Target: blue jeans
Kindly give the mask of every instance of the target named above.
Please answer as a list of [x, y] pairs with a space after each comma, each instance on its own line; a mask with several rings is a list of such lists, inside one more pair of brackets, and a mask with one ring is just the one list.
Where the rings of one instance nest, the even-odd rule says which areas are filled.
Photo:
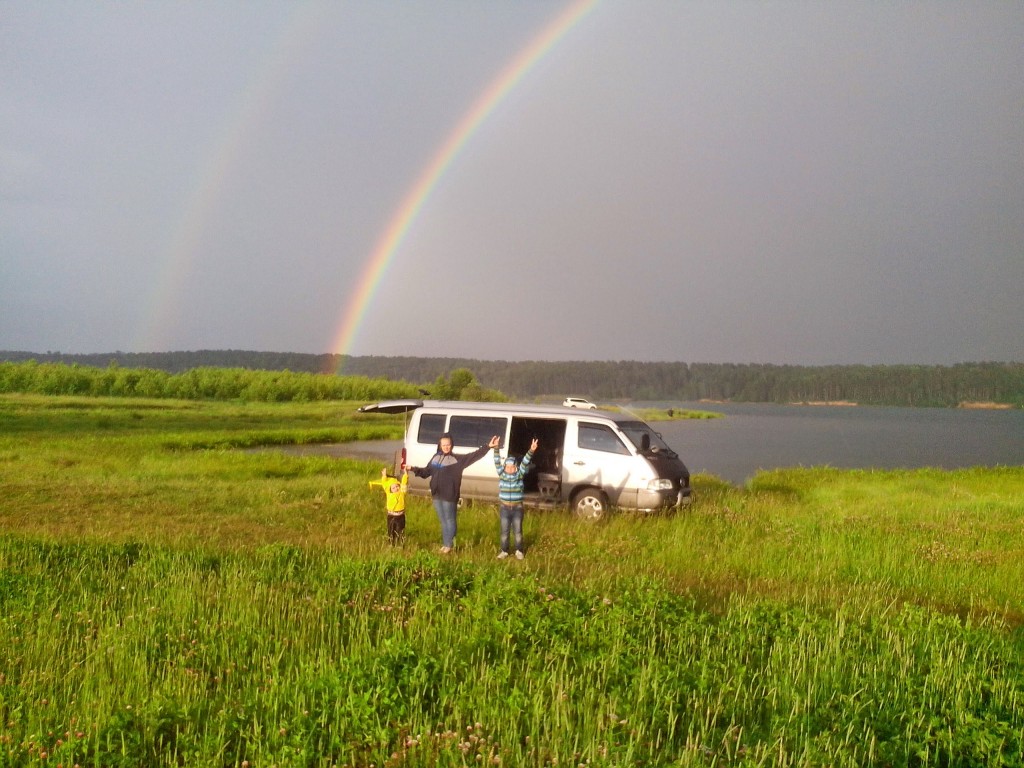
[[522, 504], [510, 505], [502, 503], [500, 507], [501, 541], [501, 550], [508, 553], [510, 528], [515, 540], [516, 550], [522, 550], [523, 535], [522, 528], [524, 508]]
[[456, 514], [457, 506], [456, 502], [442, 500], [435, 498], [433, 501], [433, 505], [437, 514], [441, 527], [443, 547], [452, 548], [457, 530]]

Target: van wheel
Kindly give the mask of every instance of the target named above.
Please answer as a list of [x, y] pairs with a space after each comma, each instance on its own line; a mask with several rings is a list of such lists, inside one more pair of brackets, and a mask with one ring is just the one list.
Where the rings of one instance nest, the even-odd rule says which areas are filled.
[[607, 512], [609, 508], [608, 496], [598, 489], [589, 488], [582, 490], [575, 494], [572, 505], [573, 512], [578, 518], [588, 520], [597, 520], [602, 518]]

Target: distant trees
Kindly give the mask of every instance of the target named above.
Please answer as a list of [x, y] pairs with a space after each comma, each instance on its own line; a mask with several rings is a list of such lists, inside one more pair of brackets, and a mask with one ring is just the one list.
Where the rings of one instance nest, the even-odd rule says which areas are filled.
[[[986, 401], [1024, 407], [1024, 363], [979, 362], [948, 366], [888, 365], [809, 366], [626, 361], [508, 362], [450, 358], [366, 357], [227, 351], [92, 355], [38, 355], [0, 352], [0, 359], [24, 362], [36, 359], [32, 386], [74, 394], [101, 389], [104, 393], [158, 396], [156, 392], [177, 391], [183, 396], [265, 399], [347, 399], [347, 394], [367, 390], [355, 381], [385, 381], [396, 385], [397, 397], [420, 397], [424, 389], [437, 399], [483, 400], [557, 398], [572, 394], [601, 399], [695, 401], [703, 399], [760, 402], [852, 401], [863, 404], [914, 406], [955, 406], [963, 402]], [[105, 374], [98, 384], [78, 366], [98, 367]], [[59, 362], [68, 370], [54, 371], [45, 366]], [[169, 375], [182, 377], [169, 383], [161, 377]], [[258, 370], [269, 376], [249, 377]], [[385, 398], [377, 393], [364, 399]]]
[[443, 374], [437, 378], [430, 393], [431, 398], [443, 400], [460, 400], [481, 402], [508, 401], [502, 393], [486, 389], [481, 386], [472, 372], [466, 368], [456, 368], [446, 378]]

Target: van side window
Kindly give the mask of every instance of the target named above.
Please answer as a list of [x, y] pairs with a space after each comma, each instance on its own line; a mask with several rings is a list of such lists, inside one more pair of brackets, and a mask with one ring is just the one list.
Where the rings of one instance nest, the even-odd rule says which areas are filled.
[[629, 455], [629, 451], [616, 434], [608, 427], [604, 425], [580, 422], [578, 432], [578, 448], [620, 454]]
[[462, 416], [452, 415], [449, 430], [452, 436], [453, 444], [458, 447], [470, 447], [475, 448], [487, 443], [492, 436], [497, 435], [504, 440], [507, 428], [507, 419], [502, 417]]
[[444, 430], [446, 416], [443, 414], [421, 414], [417, 438], [417, 442], [425, 444], [437, 444]]

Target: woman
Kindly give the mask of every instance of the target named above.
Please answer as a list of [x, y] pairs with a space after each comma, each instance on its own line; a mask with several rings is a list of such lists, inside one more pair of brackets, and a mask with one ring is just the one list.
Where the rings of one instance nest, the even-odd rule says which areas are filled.
[[480, 447], [471, 453], [459, 456], [452, 453], [453, 442], [450, 433], [445, 433], [440, 438], [437, 451], [425, 468], [410, 467], [409, 471], [421, 478], [430, 478], [430, 490], [433, 504], [441, 526], [442, 536], [442, 546], [440, 551], [443, 555], [451, 552], [457, 530], [456, 510], [460, 495], [463, 470], [484, 456], [488, 450], [497, 448], [500, 443], [499, 436], [493, 436], [488, 444]]

